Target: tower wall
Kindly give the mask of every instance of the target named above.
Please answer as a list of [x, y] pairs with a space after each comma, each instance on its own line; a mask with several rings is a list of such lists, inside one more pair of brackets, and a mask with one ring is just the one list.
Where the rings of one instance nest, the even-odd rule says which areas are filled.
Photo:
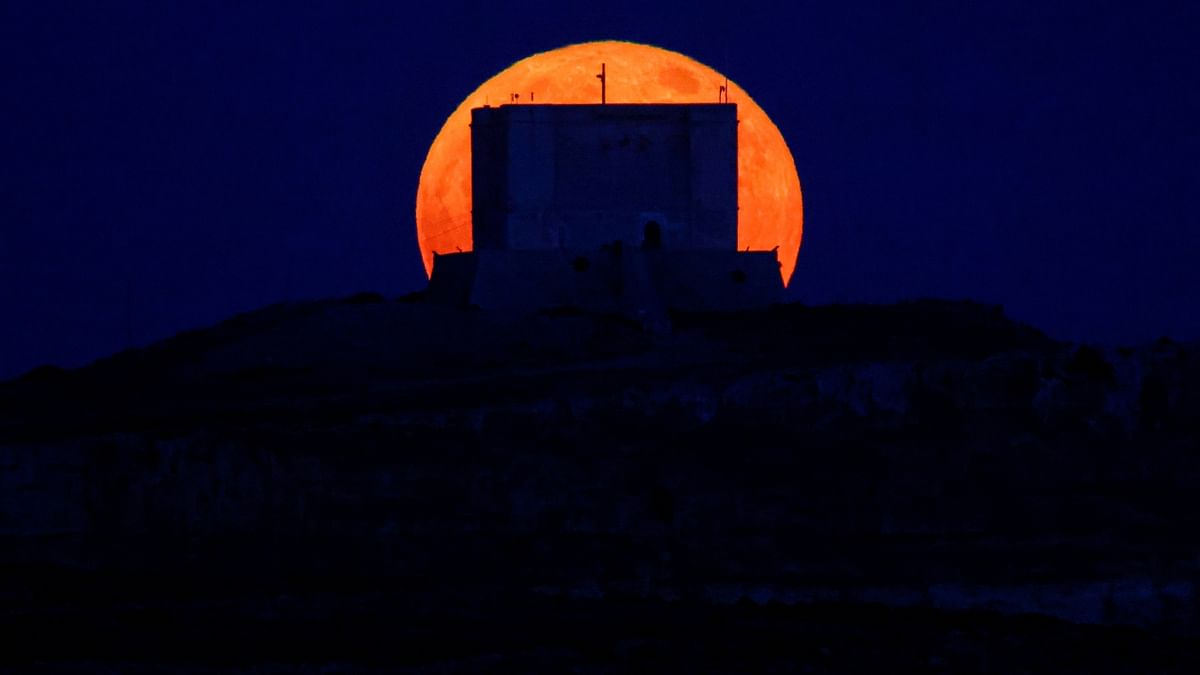
[[472, 110], [473, 224], [476, 250], [592, 249], [617, 240], [633, 246], [641, 245], [649, 222], [658, 223], [663, 248], [678, 250], [712, 249], [732, 251], [737, 247], [737, 118], [735, 104], [686, 105], [516, 105]]

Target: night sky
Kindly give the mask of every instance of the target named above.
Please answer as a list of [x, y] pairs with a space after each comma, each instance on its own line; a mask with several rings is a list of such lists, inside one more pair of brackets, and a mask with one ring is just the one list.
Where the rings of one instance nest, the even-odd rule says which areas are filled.
[[277, 301], [336, 296], [369, 289], [396, 295], [424, 287], [413, 214], [418, 175], [429, 144], [452, 109], [477, 85], [519, 58], [571, 42], [624, 38], [680, 51], [726, 73], [749, 91], [778, 125], [794, 154], [805, 195], [805, 237], [789, 298], [807, 303], [881, 301], [930, 296], [991, 301], [1057, 337], [1103, 343], [1199, 337], [1200, 227], [1200, 3], [1054, 2], [587, 3], [437, 0], [433, 2], [11, 2], [0, 4], [0, 158], [0, 378], [45, 362], [70, 366]]

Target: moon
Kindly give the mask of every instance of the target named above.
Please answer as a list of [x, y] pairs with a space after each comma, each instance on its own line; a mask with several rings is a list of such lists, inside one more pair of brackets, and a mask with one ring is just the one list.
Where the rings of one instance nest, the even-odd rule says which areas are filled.
[[[432, 273], [433, 255], [472, 250], [470, 109], [509, 103], [513, 93], [519, 96], [518, 102], [577, 104], [600, 102], [599, 64], [607, 64], [607, 100], [611, 103], [717, 103], [726, 76], [682, 54], [650, 45], [618, 41], [601, 41], [571, 45], [523, 58], [486, 81], [462, 101], [443, 125], [430, 147], [419, 179], [416, 207], [417, 236], [427, 276]], [[790, 281], [802, 241], [803, 208], [801, 187], [791, 152], [776, 125], [741, 87], [729, 80], [728, 101], [738, 105], [738, 250], [777, 250], [784, 285]]]

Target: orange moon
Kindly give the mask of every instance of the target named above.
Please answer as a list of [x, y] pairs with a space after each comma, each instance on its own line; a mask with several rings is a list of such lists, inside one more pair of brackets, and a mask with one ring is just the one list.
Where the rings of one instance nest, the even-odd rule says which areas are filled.
[[[726, 76], [682, 54], [649, 45], [617, 41], [603, 41], [571, 45], [524, 58], [483, 83], [453, 110], [430, 147], [419, 180], [416, 208], [417, 235], [427, 276], [432, 272], [433, 254], [472, 250], [470, 109], [509, 103], [511, 94], [519, 94], [518, 102], [578, 104], [600, 102], [599, 65], [606, 63], [608, 103], [716, 103]], [[790, 282], [803, 236], [803, 209], [801, 189], [793, 158], [780, 131], [761, 108], [734, 81], [729, 81], [729, 101], [738, 105], [738, 250], [777, 250], [784, 284]]]

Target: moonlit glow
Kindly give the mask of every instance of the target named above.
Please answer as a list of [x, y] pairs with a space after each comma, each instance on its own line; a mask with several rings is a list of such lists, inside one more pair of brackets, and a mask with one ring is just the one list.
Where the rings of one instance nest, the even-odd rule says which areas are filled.
[[[416, 204], [417, 235], [427, 275], [432, 272], [433, 254], [472, 250], [471, 209], [470, 110], [476, 106], [507, 104], [515, 92], [522, 102], [575, 104], [600, 102], [599, 69], [602, 62], [607, 64], [607, 102], [612, 103], [716, 103], [726, 76], [682, 54], [647, 45], [615, 41], [576, 44], [523, 58], [481, 85], [460, 104], [445, 122], [430, 148], [421, 173]], [[729, 81], [729, 102], [738, 104], [738, 246], [739, 250], [777, 250], [785, 284], [791, 279], [802, 238], [803, 218], [801, 189], [793, 158], [779, 130], [764, 112], [736, 83]]]

